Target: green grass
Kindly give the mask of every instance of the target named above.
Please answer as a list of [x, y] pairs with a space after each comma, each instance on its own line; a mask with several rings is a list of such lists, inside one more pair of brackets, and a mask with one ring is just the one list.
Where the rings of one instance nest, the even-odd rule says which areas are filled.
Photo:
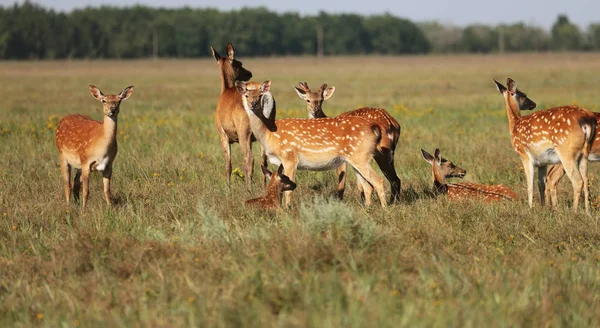
[[[403, 127], [395, 164], [407, 199], [400, 205], [363, 208], [351, 172], [344, 202], [335, 201], [335, 172], [299, 172], [291, 210], [270, 212], [244, 208], [244, 201], [261, 193], [259, 168], [255, 165], [254, 193], [249, 195], [239, 174], [233, 176], [231, 192], [226, 189], [223, 158], [212, 119], [220, 89], [217, 66], [213, 60], [183, 61], [112, 61], [0, 62], [0, 225], [0, 326], [8, 326], [325, 326], [600, 326], [600, 230], [595, 209], [592, 218], [570, 210], [571, 187], [565, 178], [559, 189], [561, 207], [555, 211], [540, 207], [538, 193], [534, 209], [527, 207], [524, 177], [519, 159], [511, 148], [503, 101], [492, 80], [512, 77], [540, 108], [575, 103], [599, 111], [600, 54], [534, 54], [502, 56], [297, 58], [253, 59], [239, 56], [258, 82], [270, 78], [280, 117], [306, 116], [305, 105], [291, 87], [302, 79], [315, 88], [325, 82], [336, 87], [336, 94], [324, 104], [324, 111], [331, 115], [362, 106], [386, 107]], [[79, 204], [65, 205], [54, 133], [59, 118], [75, 112], [101, 119], [101, 105], [88, 92], [87, 84], [96, 84], [104, 93], [117, 93], [130, 84], [136, 86], [131, 98], [121, 104], [118, 132], [119, 151], [113, 173], [114, 206], [107, 208], [103, 201], [101, 177], [96, 172], [91, 178], [88, 212], [81, 216]], [[425, 193], [431, 186], [430, 166], [420, 157], [420, 147], [432, 152], [438, 146], [444, 156], [468, 171], [466, 181], [509, 185], [523, 198], [517, 202], [492, 204], [469, 201], [453, 203], [443, 198], [431, 199]], [[600, 196], [599, 166], [591, 164], [591, 195]], [[233, 166], [242, 169], [239, 145], [233, 145]]]

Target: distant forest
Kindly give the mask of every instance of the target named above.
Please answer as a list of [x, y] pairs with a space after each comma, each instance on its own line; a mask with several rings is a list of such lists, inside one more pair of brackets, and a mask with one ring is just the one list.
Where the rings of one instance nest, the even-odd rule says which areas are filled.
[[221, 50], [229, 41], [234, 44], [237, 52], [247, 56], [292, 55], [414, 54], [431, 53], [478, 53], [536, 51], [600, 51], [600, 23], [590, 25], [583, 31], [563, 15], [559, 16], [550, 31], [522, 23], [507, 25], [489, 26], [480, 24], [461, 27], [446, 25], [435, 22], [418, 23], [388, 14], [371, 16], [320, 13], [315, 16], [302, 16], [297, 13], [276, 13], [264, 8], [247, 8], [226, 12], [210, 9], [194, 9], [190, 8], [168, 9], [139, 6], [125, 8], [104, 6], [74, 10], [68, 13], [57, 12], [34, 3], [28, 1], [0, 9], [0, 59], [108, 58], [181, 57], [205, 57], [210, 55], [209, 44]]

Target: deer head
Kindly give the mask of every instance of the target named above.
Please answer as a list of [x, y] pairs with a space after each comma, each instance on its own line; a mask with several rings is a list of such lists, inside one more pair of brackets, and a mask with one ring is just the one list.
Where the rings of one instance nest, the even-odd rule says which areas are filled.
[[519, 90], [517, 88], [516, 82], [512, 79], [508, 77], [507, 82], [508, 88], [502, 85], [502, 84], [495, 80], [494, 81], [500, 93], [504, 95], [509, 102], [513, 108], [517, 108], [520, 110], [531, 110], [536, 107], [536, 103], [527, 97], [527, 95]]
[[238, 92], [243, 95], [242, 99], [244, 104], [244, 108], [250, 113], [255, 115], [260, 118], [275, 119], [272, 116], [274, 105], [273, 97], [270, 93], [271, 81], [267, 80], [261, 84], [254, 82], [247, 83], [238, 81], [235, 85]]
[[262, 173], [270, 180], [269, 186], [276, 184], [278, 187], [278, 192], [287, 191], [292, 191], [297, 187], [296, 183], [292, 181], [289, 177], [282, 173], [284, 168], [283, 165], [280, 165], [276, 174], [274, 176], [268, 169], [268, 168], [261, 164]]
[[463, 178], [466, 174], [466, 170], [456, 166], [450, 161], [446, 159], [441, 157], [440, 150], [436, 148], [433, 156], [421, 148], [422, 155], [425, 160], [432, 165], [433, 176], [436, 183], [445, 184], [445, 178]]
[[228, 82], [239, 81], [249, 81], [252, 77], [252, 73], [248, 70], [243, 67], [242, 62], [235, 59], [235, 54], [234, 49], [231, 43], [229, 43], [226, 49], [227, 57], [222, 57], [211, 45], [210, 48], [213, 56], [221, 69], [222, 73], [230, 80], [232, 80]]
[[307, 110], [310, 118], [317, 118], [326, 117], [322, 110], [322, 105], [323, 101], [328, 99], [332, 96], [335, 91], [335, 87], [327, 88], [327, 84], [323, 84], [318, 90], [317, 92], [311, 92], [306, 82], [299, 82], [299, 87], [294, 86], [294, 88], [299, 97], [307, 101]]
[[90, 92], [95, 98], [103, 103], [103, 111], [105, 116], [117, 118], [119, 111], [120, 104], [122, 100], [126, 100], [131, 94], [133, 90], [134, 86], [129, 86], [124, 89], [119, 95], [109, 95], [105, 96], [97, 87], [93, 85], [89, 85]]

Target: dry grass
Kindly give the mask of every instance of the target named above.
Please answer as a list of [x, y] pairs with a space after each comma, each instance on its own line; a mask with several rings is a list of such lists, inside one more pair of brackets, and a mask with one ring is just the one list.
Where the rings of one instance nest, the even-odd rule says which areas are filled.
[[[428, 164], [420, 158], [419, 149], [441, 148], [443, 155], [468, 171], [467, 181], [505, 184], [525, 197], [525, 183], [519, 160], [510, 147], [503, 101], [491, 80], [513, 77], [540, 108], [575, 103], [599, 110], [600, 54], [535, 54], [502, 56], [297, 58], [248, 59], [240, 55], [246, 67], [253, 71], [256, 82], [271, 78], [280, 116], [305, 116], [304, 106], [291, 87], [302, 79], [315, 86], [325, 82], [338, 88], [335, 95], [325, 105], [325, 112], [333, 114], [365, 105], [387, 108], [404, 127], [395, 160], [406, 198], [404, 203], [386, 209], [361, 207], [352, 174], [344, 203], [333, 200], [335, 172], [300, 172], [293, 206], [289, 211], [265, 212], [243, 208], [243, 202], [250, 197], [239, 174], [234, 177], [231, 192], [225, 186], [223, 160], [212, 121], [220, 89], [215, 61], [134, 61], [0, 62], [0, 155], [0, 326], [13, 326], [357, 326], [599, 326], [600, 230], [595, 219], [570, 211], [570, 188], [563, 180], [559, 196], [564, 206], [554, 212], [538, 206], [530, 210], [523, 201], [490, 205], [477, 202], [451, 203], [444, 199], [431, 199], [424, 194], [431, 184]], [[101, 118], [101, 106], [86, 90], [91, 82], [107, 93], [116, 93], [129, 84], [136, 85], [132, 97], [122, 104], [119, 120], [119, 149], [113, 179], [114, 206], [108, 209], [103, 202], [100, 175], [92, 175], [88, 214], [81, 216], [79, 204], [65, 205], [53, 132], [60, 117], [73, 112]], [[234, 167], [242, 167], [239, 146], [233, 145]], [[598, 178], [600, 166], [590, 165], [590, 177]], [[598, 183], [592, 180], [592, 195], [600, 195]], [[254, 195], [262, 192], [256, 182]]]

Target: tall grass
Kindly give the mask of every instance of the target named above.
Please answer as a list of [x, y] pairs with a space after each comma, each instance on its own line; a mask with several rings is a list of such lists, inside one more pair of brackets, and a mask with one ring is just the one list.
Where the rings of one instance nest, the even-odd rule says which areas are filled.
[[[466, 181], [506, 184], [525, 197], [525, 184], [520, 162], [510, 147], [505, 109], [492, 79], [503, 80], [510, 76], [541, 108], [574, 103], [599, 111], [600, 56], [595, 54], [540, 54], [500, 56], [292, 58], [248, 59], [238, 54], [258, 82], [270, 78], [280, 117], [306, 116], [304, 105], [291, 88], [299, 81], [336, 86], [336, 93], [323, 107], [330, 116], [360, 106], [386, 107], [403, 126], [395, 158], [405, 197], [401, 205], [363, 208], [351, 173], [344, 202], [335, 199], [335, 172], [299, 172], [291, 209], [268, 212], [243, 207], [244, 201], [262, 192], [256, 167], [253, 195], [245, 191], [239, 146], [233, 145], [234, 174], [230, 191], [225, 185], [224, 162], [213, 123], [213, 114], [219, 94], [219, 78], [214, 61], [124, 61], [0, 62], [0, 72], [0, 216], [0, 326], [10, 326], [432, 326], [599, 326], [600, 230], [594, 217], [571, 212], [568, 182], [560, 183], [560, 209], [529, 208], [524, 200], [490, 205], [474, 201], [450, 202], [444, 198], [431, 199], [426, 192], [432, 185], [428, 164], [421, 159], [419, 149], [440, 148], [445, 156], [468, 171]], [[101, 107], [86, 88], [92, 82], [105, 93], [116, 93], [128, 85], [136, 85], [132, 97], [122, 104], [118, 130], [119, 151], [113, 173], [114, 205], [108, 209], [103, 202], [101, 176], [92, 174], [87, 214], [80, 214], [80, 204], [65, 205], [54, 134], [58, 118], [73, 112], [101, 118]], [[599, 196], [599, 165], [590, 164], [591, 195]]]

